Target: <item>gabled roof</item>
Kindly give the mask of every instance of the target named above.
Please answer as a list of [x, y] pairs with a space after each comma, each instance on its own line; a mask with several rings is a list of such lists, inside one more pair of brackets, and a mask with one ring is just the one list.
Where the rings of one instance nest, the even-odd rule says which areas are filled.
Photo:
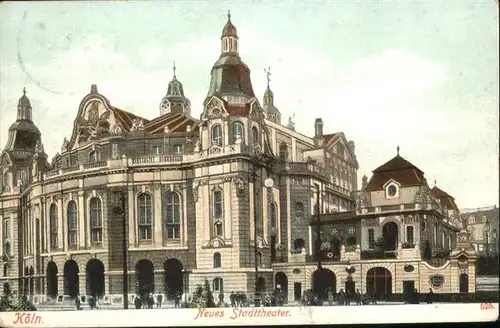
[[165, 129], [167, 126], [170, 132], [186, 132], [187, 125], [191, 125], [191, 131], [194, 131], [198, 126], [199, 122], [195, 119], [182, 113], [171, 113], [171, 112], [164, 115], [158, 117], [154, 119], [147, 123], [144, 127], [147, 133], [152, 134], [163, 134]]
[[374, 170], [371, 178], [366, 187], [368, 191], [382, 190], [385, 183], [391, 179], [397, 181], [402, 187], [419, 186], [425, 184], [426, 180], [424, 176], [424, 172], [408, 161], [399, 155], [398, 155]]
[[437, 198], [439, 199], [441, 206], [446, 207], [451, 209], [455, 209], [459, 210], [455, 202], [454, 197], [450, 196], [450, 195], [439, 188], [435, 186], [431, 189], [432, 194]]
[[134, 114], [118, 108], [110, 105], [109, 101], [106, 97], [105, 100], [106, 100], [108, 105], [114, 113], [116, 118], [117, 118], [126, 130], [129, 131], [131, 128], [133, 124], [133, 120], [139, 119], [138, 120], [143, 120], [143, 124], [148, 124], [149, 120]]

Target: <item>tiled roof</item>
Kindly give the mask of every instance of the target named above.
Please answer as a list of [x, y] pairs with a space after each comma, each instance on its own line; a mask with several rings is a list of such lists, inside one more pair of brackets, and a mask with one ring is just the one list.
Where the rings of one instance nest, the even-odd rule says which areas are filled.
[[144, 125], [146, 125], [149, 121], [149, 120], [126, 111], [110, 105], [109, 106], [112, 110], [114, 112], [115, 116], [122, 124], [124, 128], [128, 131], [131, 129], [133, 122], [134, 119], [142, 120]]
[[366, 190], [371, 191], [382, 190], [385, 183], [392, 179], [398, 182], [403, 187], [418, 186], [422, 185], [426, 182], [423, 171], [418, 168], [399, 155], [398, 155], [373, 171], [373, 175], [367, 185]]
[[245, 104], [244, 106], [227, 106], [226, 108], [229, 115], [234, 116], [248, 116], [250, 113], [250, 108], [249, 104]]
[[449, 208], [458, 209], [453, 197], [439, 188], [435, 186], [436, 187], [433, 187], [431, 191], [434, 196], [439, 199], [441, 206]]
[[182, 113], [168, 113], [152, 120], [145, 125], [145, 129], [147, 133], [154, 134], [163, 133], [166, 126], [172, 132], [186, 132], [186, 128], [189, 124], [191, 126], [191, 130], [194, 131], [198, 126], [198, 122], [197, 120]]

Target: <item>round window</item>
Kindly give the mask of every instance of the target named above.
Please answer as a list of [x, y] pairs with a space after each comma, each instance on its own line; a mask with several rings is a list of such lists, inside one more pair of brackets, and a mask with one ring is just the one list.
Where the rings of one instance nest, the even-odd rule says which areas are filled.
[[387, 190], [388, 196], [393, 197], [396, 195], [397, 191], [397, 190], [396, 186], [392, 185], [390, 185]]

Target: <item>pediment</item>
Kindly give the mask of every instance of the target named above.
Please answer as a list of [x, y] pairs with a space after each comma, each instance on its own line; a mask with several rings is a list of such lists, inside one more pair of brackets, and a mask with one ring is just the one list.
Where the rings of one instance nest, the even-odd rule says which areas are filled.
[[401, 186], [401, 184], [397, 181], [393, 179], [389, 179], [383, 186], [384, 189], [388, 186], [392, 184], [396, 185], [399, 189]]
[[211, 239], [206, 246], [206, 247], [219, 248], [225, 247], [225, 243], [223, 239], [219, 237], [215, 237]]
[[80, 106], [77, 118], [75, 119], [73, 131], [71, 138], [64, 146], [67, 150], [72, 150], [85, 145], [93, 141], [108, 137], [114, 135], [121, 135], [124, 131], [122, 122], [120, 122], [104, 97], [98, 94], [93, 94], [84, 98]]
[[215, 118], [218, 118], [228, 116], [227, 110], [225, 106], [225, 104], [223, 100], [215, 96], [214, 96], [210, 98], [210, 99], [206, 104], [203, 112], [201, 117], [203, 121], [204, 120]]
[[336, 138], [333, 139], [333, 142], [327, 144], [327, 149], [333, 152], [334, 147], [336, 147], [340, 143], [342, 146], [342, 150], [346, 149], [348, 156], [347, 160], [352, 163], [356, 165], [357, 165], [357, 160], [351, 149], [348, 145], [348, 141], [343, 132], [338, 132], [340, 133], [336, 133]]
[[11, 166], [13, 164], [9, 154], [7, 152], [3, 151], [0, 157], [0, 165], [3, 166]]
[[254, 98], [254, 99], [250, 101], [250, 109], [249, 116], [253, 118], [253, 119], [257, 121], [262, 122], [264, 121], [265, 117], [264, 111], [260, 105], [258, 99]]

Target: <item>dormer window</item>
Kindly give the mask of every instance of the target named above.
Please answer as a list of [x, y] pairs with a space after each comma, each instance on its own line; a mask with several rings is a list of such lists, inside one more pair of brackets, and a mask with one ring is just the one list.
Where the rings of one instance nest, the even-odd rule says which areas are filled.
[[217, 124], [212, 127], [211, 134], [212, 145], [219, 146], [219, 147], [222, 146], [222, 134], [221, 125]]
[[385, 188], [386, 198], [389, 199], [398, 198], [399, 196], [399, 185], [393, 181], [392, 181], [386, 185]]
[[473, 217], [471, 217], [468, 219], [468, 223], [471, 224], [475, 224], [475, 218]]
[[234, 122], [233, 125], [233, 142], [236, 142], [239, 138], [239, 140], [243, 140], [244, 136], [244, 127], [242, 123], [238, 122]]

